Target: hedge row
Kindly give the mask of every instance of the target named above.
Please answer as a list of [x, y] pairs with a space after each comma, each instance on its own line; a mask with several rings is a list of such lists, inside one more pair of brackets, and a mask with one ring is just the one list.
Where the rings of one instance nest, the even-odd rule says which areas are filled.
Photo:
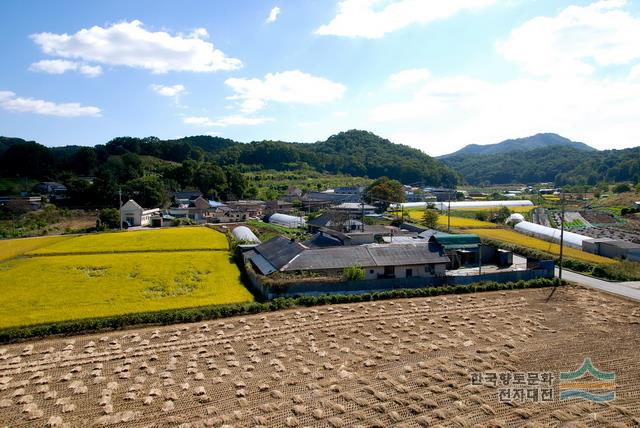
[[164, 325], [202, 321], [239, 315], [246, 315], [298, 307], [308, 307], [329, 304], [349, 303], [415, 297], [429, 297], [447, 294], [458, 294], [490, 291], [547, 287], [561, 285], [557, 279], [535, 279], [535, 280], [504, 283], [484, 282], [460, 286], [433, 287], [414, 289], [399, 289], [380, 292], [356, 294], [339, 294], [285, 298], [277, 298], [270, 301], [225, 305], [208, 306], [188, 309], [180, 309], [77, 320], [4, 329], [0, 331], [0, 344], [54, 335], [68, 335], [120, 329], [131, 326], [152, 325]]
[[[620, 281], [633, 281], [640, 280], [640, 276], [629, 274], [619, 268], [616, 264], [610, 265], [604, 265], [587, 262], [569, 258], [563, 256], [563, 261], [562, 266], [571, 270], [607, 280]], [[554, 260], [557, 264], [559, 261], [559, 257], [555, 255], [515, 244], [489, 239], [482, 238], [482, 242], [490, 245], [509, 250], [526, 257], [541, 260]]]

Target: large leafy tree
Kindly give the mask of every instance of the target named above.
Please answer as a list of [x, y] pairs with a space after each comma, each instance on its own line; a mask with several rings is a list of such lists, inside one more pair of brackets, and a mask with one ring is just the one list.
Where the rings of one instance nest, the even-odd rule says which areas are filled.
[[389, 206], [390, 203], [400, 203], [405, 201], [405, 193], [403, 185], [399, 181], [383, 176], [374, 181], [365, 189], [364, 196], [367, 202], [385, 209]]

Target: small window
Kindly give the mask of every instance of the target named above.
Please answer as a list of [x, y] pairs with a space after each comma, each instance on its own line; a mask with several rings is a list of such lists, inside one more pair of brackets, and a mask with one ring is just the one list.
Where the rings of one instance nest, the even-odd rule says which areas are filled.
[[374, 273], [374, 270], [370, 270], [369, 273], [372, 274]]

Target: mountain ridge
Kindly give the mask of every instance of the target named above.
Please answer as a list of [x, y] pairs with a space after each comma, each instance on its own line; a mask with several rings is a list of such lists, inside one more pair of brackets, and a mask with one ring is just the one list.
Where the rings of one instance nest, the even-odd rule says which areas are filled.
[[529, 151], [544, 148], [557, 147], [567, 147], [583, 151], [596, 151], [598, 150], [584, 143], [574, 141], [554, 133], [539, 133], [534, 135], [526, 137], [505, 140], [497, 143], [483, 145], [475, 144], [470, 144], [455, 152], [436, 157], [439, 159], [444, 159], [467, 156], [498, 154]]

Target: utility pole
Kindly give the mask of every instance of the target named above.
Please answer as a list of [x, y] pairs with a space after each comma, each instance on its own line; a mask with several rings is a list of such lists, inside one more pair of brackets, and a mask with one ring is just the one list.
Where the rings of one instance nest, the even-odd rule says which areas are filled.
[[122, 196], [121, 187], [119, 187], [119, 208], [120, 228], [121, 232], [123, 229], [122, 222], [123, 224], [122, 213]]
[[448, 226], [447, 229], [449, 233], [450, 231], [450, 227], [451, 201], [451, 192], [448, 192], [448, 214], [447, 218], [448, 222]]
[[565, 197], [564, 190], [562, 190], [561, 201], [561, 228], [560, 241], [559, 264], [559, 278], [562, 282], [562, 276], [563, 268], [562, 264], [563, 260], [564, 227], [565, 211]]
[[364, 233], [364, 224], [365, 226], [364, 217], [364, 201], [361, 201], [361, 229]]

